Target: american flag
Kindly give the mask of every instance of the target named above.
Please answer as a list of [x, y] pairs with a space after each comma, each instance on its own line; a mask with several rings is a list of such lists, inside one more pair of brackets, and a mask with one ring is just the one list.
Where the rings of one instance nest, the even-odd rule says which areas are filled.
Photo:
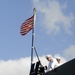
[[20, 30], [21, 35], [26, 35], [32, 28], [33, 30], [34, 20], [34, 14], [33, 16], [27, 19], [27, 21], [26, 19], [24, 23], [22, 23]]

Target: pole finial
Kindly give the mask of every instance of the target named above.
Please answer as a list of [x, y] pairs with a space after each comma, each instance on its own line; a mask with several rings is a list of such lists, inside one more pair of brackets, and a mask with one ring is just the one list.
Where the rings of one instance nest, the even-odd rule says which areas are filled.
[[33, 9], [34, 15], [36, 15], [36, 8]]
[[36, 8], [34, 8], [33, 11], [36, 12]]

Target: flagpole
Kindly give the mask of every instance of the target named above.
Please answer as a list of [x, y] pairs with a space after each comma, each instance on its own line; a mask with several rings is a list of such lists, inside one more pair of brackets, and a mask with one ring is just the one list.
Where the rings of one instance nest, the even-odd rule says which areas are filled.
[[34, 41], [35, 37], [34, 39], [35, 35], [35, 29], [34, 31], [35, 27], [36, 14], [36, 8], [33, 9], [34, 19], [34, 23], [32, 31], [32, 42], [31, 55], [31, 65], [33, 61], [33, 55], [34, 45]]

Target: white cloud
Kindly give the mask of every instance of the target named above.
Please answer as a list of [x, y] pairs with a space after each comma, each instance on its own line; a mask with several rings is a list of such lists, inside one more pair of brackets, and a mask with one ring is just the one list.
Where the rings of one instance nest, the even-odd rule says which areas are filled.
[[[11, 60], [3, 61], [5, 60], [0, 60], [0, 75], [29, 75], [30, 67], [30, 57], [25, 57], [27, 58], [22, 58], [15, 60]], [[64, 54], [66, 54], [62, 56], [59, 54], [55, 54], [54, 57], [59, 56], [61, 58], [61, 62], [62, 64], [66, 62], [66, 59], [71, 60], [69, 59], [75, 58], [75, 45], [71, 45], [71, 46], [66, 49], [65, 48]], [[45, 59], [45, 55], [43, 56], [40, 57], [40, 58], [42, 65], [47, 66], [48, 65], [48, 61]], [[35, 58], [34, 56], [34, 62], [38, 61], [37, 60], [36, 56]], [[63, 56], [64, 56], [64, 57], [63, 58]]]
[[[25, 57], [27, 58], [23, 58], [15, 60], [11, 60], [3, 61], [5, 60], [0, 60], [0, 75], [29, 75], [30, 67], [30, 57]], [[46, 59], [45, 60], [45, 56], [41, 56], [40, 58], [41, 62], [44, 66], [47, 66], [48, 63]], [[38, 60], [36, 59], [38, 58], [34, 57], [34, 62]]]
[[75, 58], [75, 45], [73, 45], [69, 46], [66, 50], [65, 48], [64, 54], [67, 59], [71, 59]]
[[[30, 57], [25, 57], [27, 58], [22, 58], [15, 60], [11, 60], [3, 61], [5, 60], [0, 60], [0, 75], [29, 75], [30, 69]], [[70, 58], [69, 59], [69, 60], [73, 58], [75, 58], [75, 45], [71, 45], [71, 46], [66, 49], [65, 48], [64, 55], [65, 53], [64, 57], [59, 54], [55, 54], [54, 57], [59, 56], [61, 58], [61, 62], [62, 64], [66, 62], [66, 59]], [[40, 58], [42, 65], [47, 66], [48, 65], [48, 61], [45, 59], [45, 55], [43, 56], [40, 57]], [[34, 62], [38, 61], [37, 60], [36, 56], [35, 58], [34, 56]]]
[[22, 58], [18, 60], [14, 60], [2, 61], [1, 59], [0, 64], [0, 75], [26, 75], [24, 74], [28, 75], [29, 67], [30, 62], [29, 61], [30, 58]]
[[54, 33], [55, 34], [60, 32], [62, 28], [63, 29], [64, 29], [66, 33], [68, 33], [72, 34], [71, 30], [70, 29], [72, 26], [72, 24], [71, 24], [74, 18], [72, 13], [68, 13], [66, 14], [63, 12], [67, 10], [66, 6], [67, 8], [67, 3], [62, 4], [62, 5], [56, 0], [33, 0], [33, 3], [35, 7], [36, 7], [38, 12], [40, 12], [41, 16], [40, 14], [41, 18], [41, 20], [43, 27], [45, 27], [46, 30], [48, 34], [53, 34]]

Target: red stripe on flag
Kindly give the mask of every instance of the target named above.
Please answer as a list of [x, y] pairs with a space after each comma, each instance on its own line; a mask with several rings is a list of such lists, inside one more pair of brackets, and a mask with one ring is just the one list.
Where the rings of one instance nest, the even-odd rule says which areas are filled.
[[22, 31], [20, 31], [21, 35], [26, 35], [32, 28], [33, 30], [34, 20], [34, 14], [33, 16], [29, 18], [26, 20], [25, 21], [21, 26], [20, 30]]

